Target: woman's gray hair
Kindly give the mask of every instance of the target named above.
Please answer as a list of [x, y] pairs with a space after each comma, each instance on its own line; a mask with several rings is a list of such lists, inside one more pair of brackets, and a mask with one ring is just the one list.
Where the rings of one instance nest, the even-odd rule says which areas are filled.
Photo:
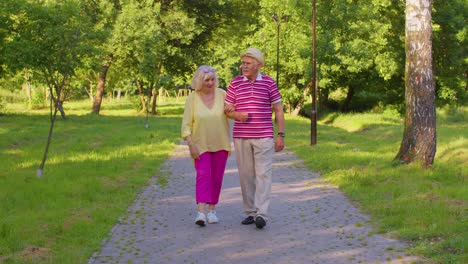
[[191, 87], [196, 91], [198, 91], [202, 88], [203, 84], [203, 80], [204, 81], [206, 77], [213, 77], [215, 81], [215, 88], [218, 88], [218, 84], [219, 82], [218, 77], [216, 73], [216, 70], [211, 67], [207, 65], [201, 65], [196, 71], [191, 83]]

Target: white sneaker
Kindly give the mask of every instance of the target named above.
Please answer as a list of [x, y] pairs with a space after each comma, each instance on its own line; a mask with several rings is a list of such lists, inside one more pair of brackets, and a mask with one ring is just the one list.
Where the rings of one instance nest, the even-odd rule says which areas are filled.
[[206, 221], [207, 219], [206, 220], [206, 215], [204, 213], [198, 212], [198, 214], [195, 220], [195, 223], [200, 226], [205, 226]]
[[217, 216], [216, 217], [216, 212], [214, 211], [210, 211], [207, 215], [208, 223], [217, 223], [219, 220]]

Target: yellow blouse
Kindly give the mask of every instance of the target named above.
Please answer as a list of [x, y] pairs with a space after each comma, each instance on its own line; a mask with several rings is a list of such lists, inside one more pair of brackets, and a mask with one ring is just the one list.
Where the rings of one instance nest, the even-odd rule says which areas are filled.
[[207, 107], [199, 96], [197, 92], [191, 93], [186, 99], [181, 131], [181, 135], [183, 139], [191, 135], [193, 144], [197, 146], [200, 154], [208, 151], [211, 152], [215, 152], [221, 150], [231, 151], [230, 136], [230, 127], [226, 116], [224, 113], [224, 104], [226, 92], [218, 87], [215, 91], [214, 103], [211, 109]]

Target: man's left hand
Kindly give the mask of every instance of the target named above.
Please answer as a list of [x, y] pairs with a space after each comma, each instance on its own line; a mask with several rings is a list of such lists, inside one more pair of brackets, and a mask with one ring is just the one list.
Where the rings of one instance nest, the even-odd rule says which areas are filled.
[[280, 136], [277, 136], [275, 140], [275, 151], [278, 152], [284, 149], [284, 138]]

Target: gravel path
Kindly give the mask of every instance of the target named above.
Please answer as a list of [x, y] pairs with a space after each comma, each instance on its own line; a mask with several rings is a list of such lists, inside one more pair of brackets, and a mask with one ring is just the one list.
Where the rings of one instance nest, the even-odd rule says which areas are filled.
[[[322, 181], [318, 175], [306, 169], [296, 155], [287, 149], [274, 155], [274, 163], [272, 199], [270, 206], [270, 220], [265, 228], [260, 230], [251, 225], [246, 226], [239, 224], [243, 218], [240, 189], [234, 153], [229, 158], [224, 179], [220, 202], [216, 210], [221, 222], [203, 227], [195, 226], [196, 207], [194, 200], [195, 172], [186, 146], [179, 145], [160, 171], [151, 180], [126, 213], [114, 227], [102, 247], [101, 252], [96, 252], [89, 260], [89, 264], [106, 263], [200, 263], [239, 263], [243, 264], [264, 263], [315, 263], [319, 264], [360, 263], [422, 263], [417, 257], [405, 255], [405, 243], [372, 232], [372, 226], [367, 215], [363, 214], [336, 188]], [[166, 175], [170, 180], [163, 190], [156, 182], [158, 175]]]

